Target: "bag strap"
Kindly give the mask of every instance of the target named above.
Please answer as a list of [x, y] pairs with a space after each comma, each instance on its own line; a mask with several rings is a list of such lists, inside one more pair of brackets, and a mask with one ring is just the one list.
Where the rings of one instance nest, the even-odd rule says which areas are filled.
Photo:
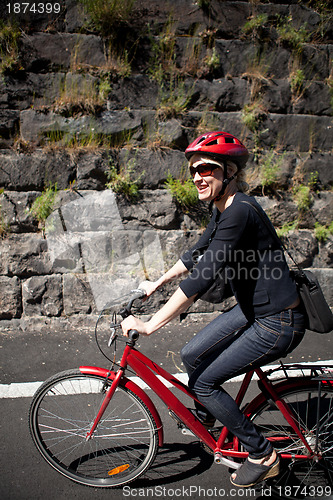
[[216, 233], [220, 219], [221, 214], [217, 209], [217, 213], [215, 221], [215, 225], [210, 235], [209, 240], [209, 244], [210, 244]]
[[303, 270], [300, 266], [295, 260], [289, 251], [286, 247], [282, 242], [276, 233], [268, 217], [264, 211], [259, 210], [255, 204], [249, 201], [244, 200], [241, 202], [250, 205], [255, 211], [260, 218], [263, 223], [269, 231], [277, 245], [285, 251], [293, 262], [299, 271], [303, 274], [305, 274]]

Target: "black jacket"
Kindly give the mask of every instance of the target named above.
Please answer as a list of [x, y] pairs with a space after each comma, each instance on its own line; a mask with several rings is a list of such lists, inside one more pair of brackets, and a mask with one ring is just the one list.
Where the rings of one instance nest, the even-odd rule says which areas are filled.
[[[217, 274], [225, 269], [233, 292], [243, 312], [249, 321], [279, 312], [292, 304], [298, 296], [295, 284], [290, 275], [283, 251], [277, 244], [256, 212], [245, 200], [256, 204], [258, 209], [262, 210], [255, 200], [242, 193], [236, 193], [232, 204], [221, 213], [215, 209], [212, 217], [204, 233], [195, 245], [180, 258], [186, 267], [193, 272], [179, 285], [186, 296], [201, 295], [210, 288]], [[199, 262], [195, 264], [193, 260], [193, 250], [209, 245]]]

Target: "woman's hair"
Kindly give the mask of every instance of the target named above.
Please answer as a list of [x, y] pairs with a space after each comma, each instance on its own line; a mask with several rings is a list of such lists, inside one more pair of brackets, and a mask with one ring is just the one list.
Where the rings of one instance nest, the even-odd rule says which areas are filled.
[[228, 161], [228, 165], [230, 165], [237, 169], [236, 177], [235, 180], [237, 187], [238, 191], [243, 192], [245, 192], [249, 190], [249, 186], [245, 179], [246, 179], [246, 174], [244, 169], [239, 170], [234, 162], [230, 161]]

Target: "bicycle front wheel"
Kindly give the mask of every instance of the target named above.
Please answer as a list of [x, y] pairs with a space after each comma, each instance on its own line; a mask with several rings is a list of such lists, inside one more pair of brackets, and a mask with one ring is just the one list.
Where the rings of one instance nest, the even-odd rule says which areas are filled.
[[95, 375], [83, 374], [78, 370], [70, 370], [58, 374], [46, 381], [37, 391], [32, 400], [29, 417], [30, 430], [35, 444], [45, 460], [60, 473], [72, 480], [88, 486], [99, 487], [116, 487], [130, 482], [142, 475], [152, 464], [158, 449], [157, 428], [155, 421], [146, 406], [136, 394], [122, 386], [118, 387], [98, 425], [91, 439], [87, 441], [86, 436], [100, 408], [111, 382]]
[[[301, 498], [324, 498], [332, 495], [333, 491], [333, 389], [332, 385], [322, 384], [320, 394], [318, 388], [318, 381], [300, 381], [293, 387], [280, 388], [278, 392], [281, 400], [285, 401], [291, 409], [298, 425], [303, 432], [307, 442], [316, 456], [312, 458], [297, 460], [281, 460], [282, 472], [277, 478], [271, 481], [276, 492], [280, 498], [296, 499]], [[266, 401], [253, 411], [249, 417], [260, 431], [271, 441], [275, 449], [280, 453], [287, 453], [292, 455], [303, 454], [309, 454], [308, 450], [286, 421], [281, 413], [272, 401]]]

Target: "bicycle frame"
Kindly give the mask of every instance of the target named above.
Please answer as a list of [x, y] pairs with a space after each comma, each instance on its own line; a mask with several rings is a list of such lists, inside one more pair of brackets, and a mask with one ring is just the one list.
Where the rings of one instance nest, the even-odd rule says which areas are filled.
[[[115, 372], [103, 368], [90, 366], [81, 366], [79, 371], [105, 377], [112, 380], [112, 386], [107, 390], [105, 398], [93, 424], [85, 439], [90, 439], [119, 384], [124, 385], [139, 396], [147, 406], [155, 420], [159, 436], [159, 444], [163, 445], [163, 426], [157, 410], [148, 395], [136, 384], [124, 376], [124, 371], [127, 366], [131, 367], [144, 382], [155, 392], [166, 405], [178, 418], [190, 430], [215, 453], [215, 461], [220, 462], [226, 461], [227, 465], [232, 465], [223, 457], [240, 458], [246, 458], [249, 453], [239, 450], [238, 439], [234, 437], [232, 442], [227, 442], [228, 429], [223, 427], [220, 436], [216, 442], [213, 437], [194, 415], [166, 386], [158, 377], [159, 376], [187, 395], [191, 400], [198, 400], [188, 387], [142, 353], [135, 349], [132, 344], [128, 341], [123, 353], [119, 369]], [[291, 409], [279, 396], [272, 383], [268, 380], [267, 376], [259, 367], [246, 373], [235, 400], [237, 404], [241, 404], [255, 372], [257, 374], [265, 390], [304, 445], [309, 453], [305, 455], [293, 455], [286, 453], [281, 454], [281, 458], [298, 459], [310, 459], [314, 454], [301, 429], [293, 417], [293, 413]]]

